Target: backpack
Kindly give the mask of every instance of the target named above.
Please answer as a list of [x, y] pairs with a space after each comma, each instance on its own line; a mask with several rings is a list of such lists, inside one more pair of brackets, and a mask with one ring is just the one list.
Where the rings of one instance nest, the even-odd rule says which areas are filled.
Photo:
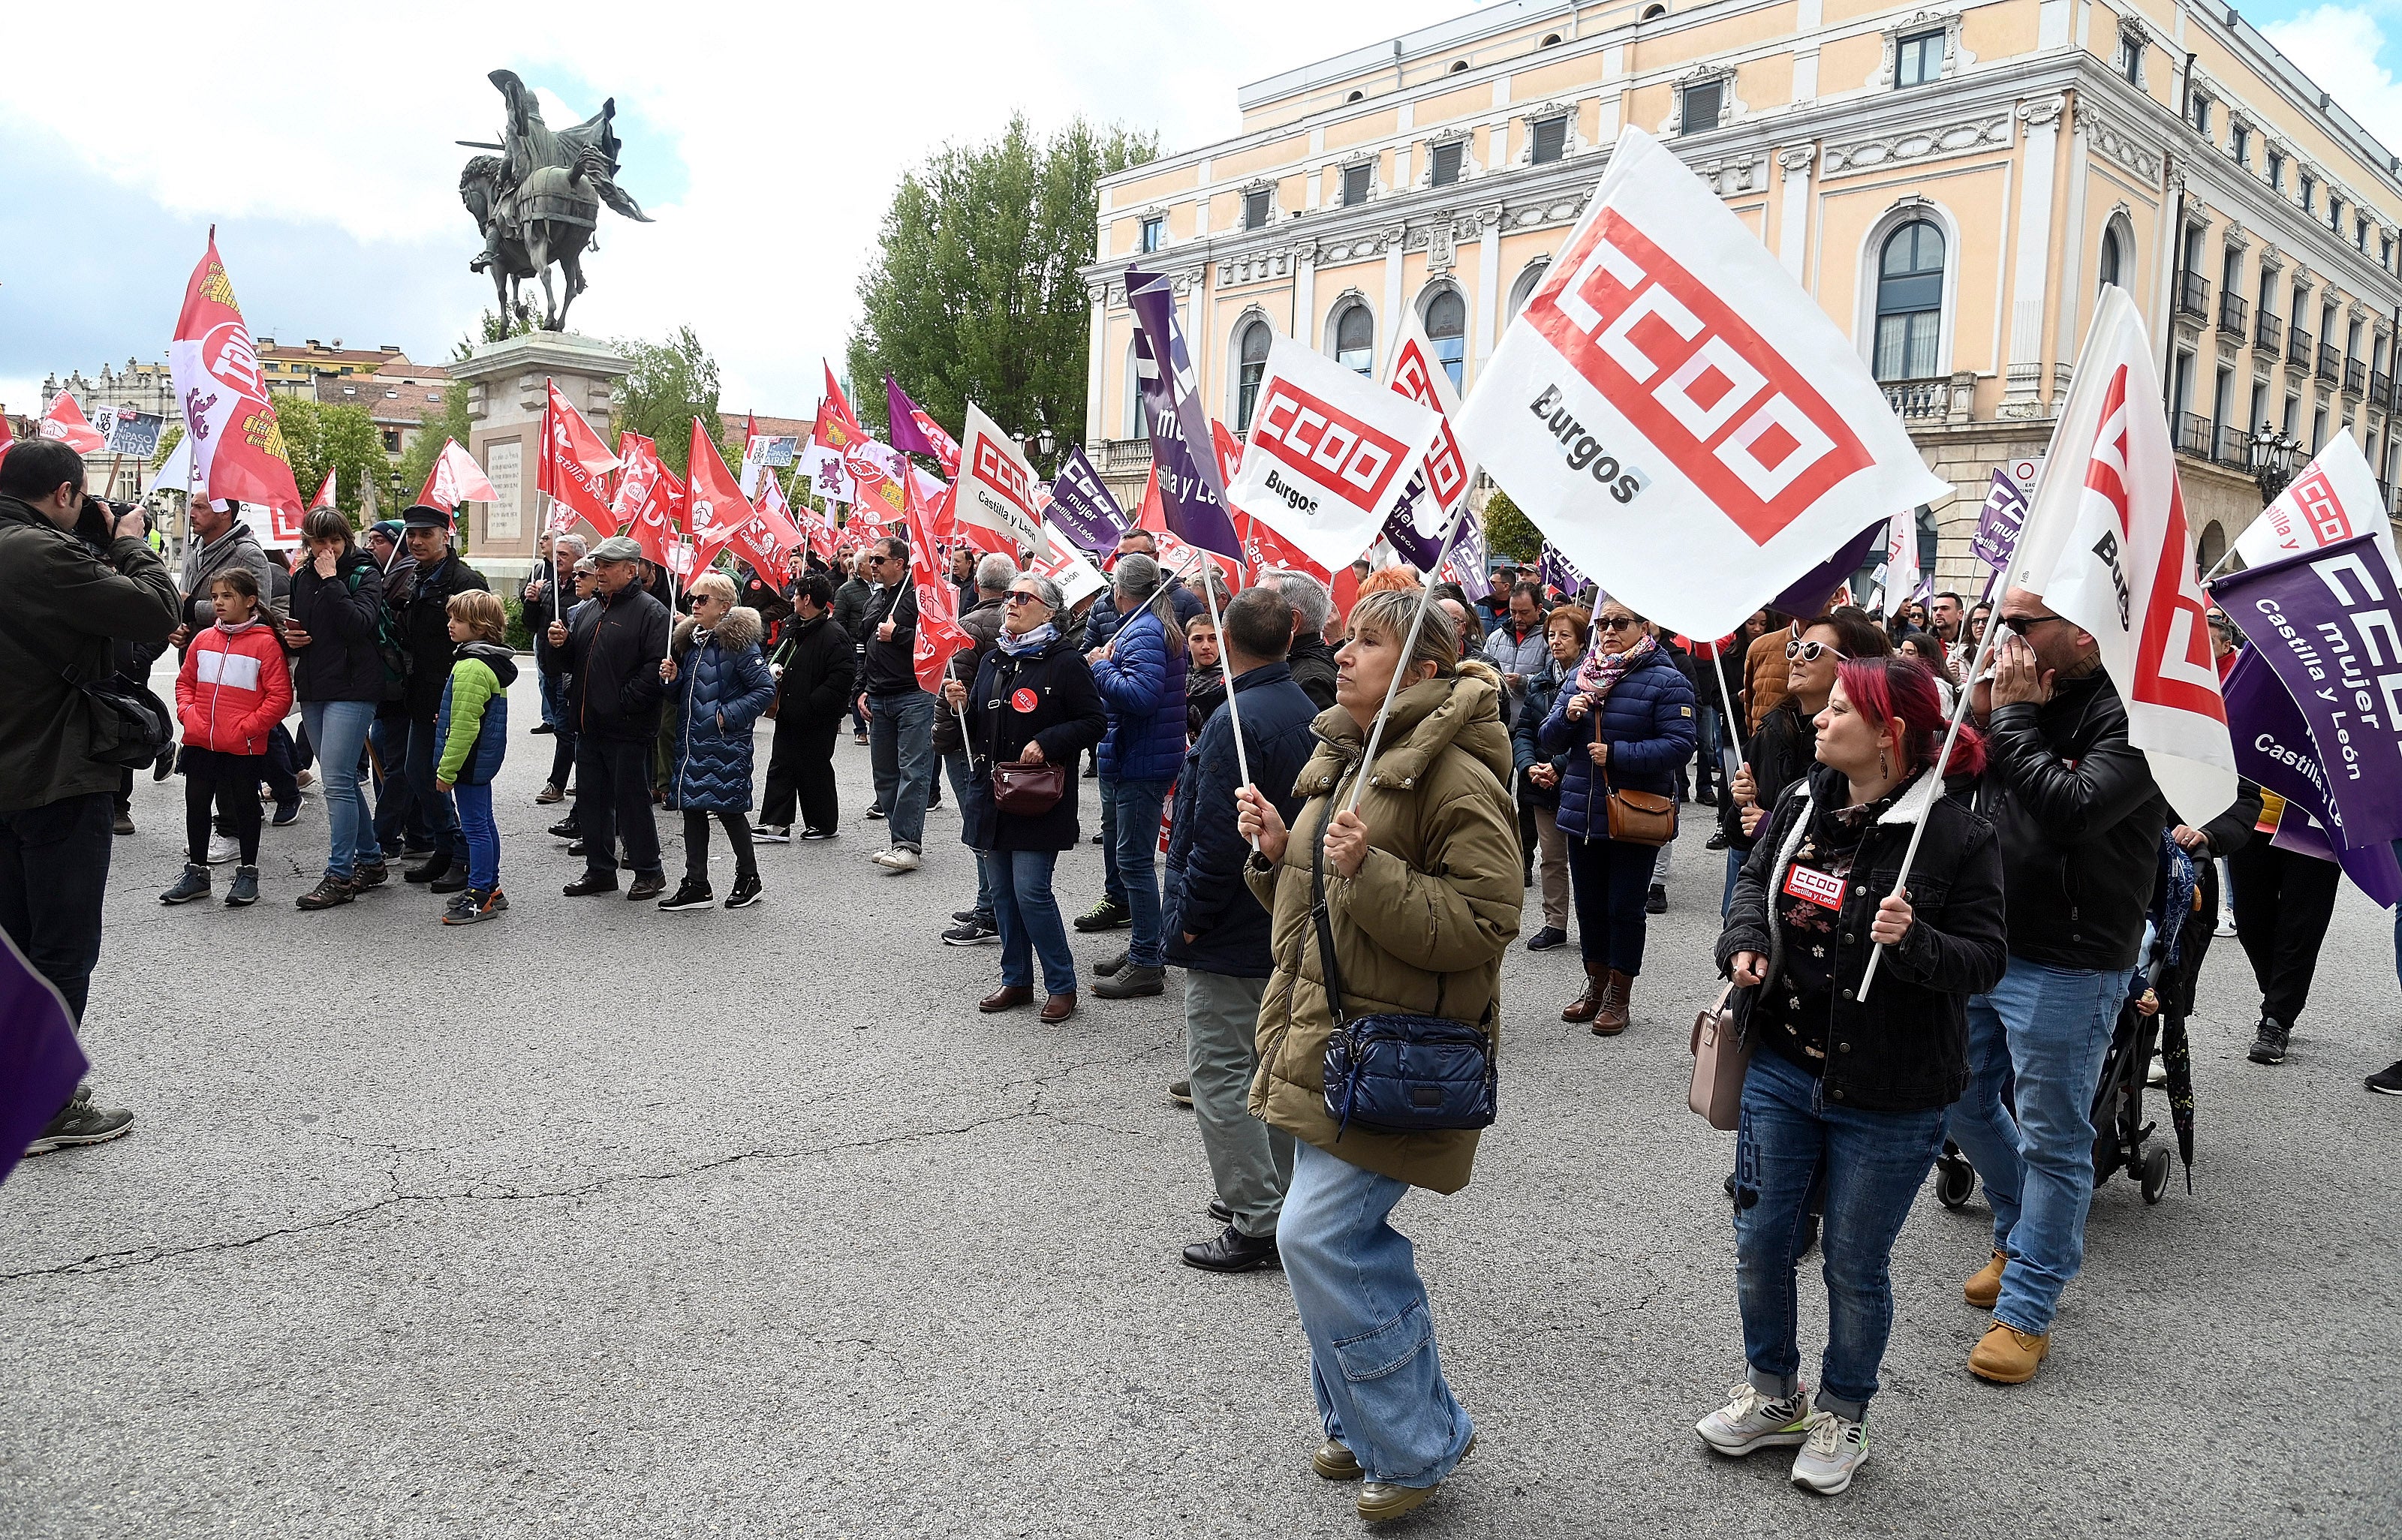
[[[402, 699], [414, 660], [402, 643], [398, 624], [388, 604], [380, 599], [378, 604], [375, 645], [383, 671], [383, 700], [389, 702]], [[347, 580], [347, 591], [354, 597], [361, 580], [362, 569], [352, 566]]]

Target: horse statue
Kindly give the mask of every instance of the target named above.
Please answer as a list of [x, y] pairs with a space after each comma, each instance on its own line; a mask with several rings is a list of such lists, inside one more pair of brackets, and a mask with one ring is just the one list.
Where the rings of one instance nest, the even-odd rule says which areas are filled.
[[[539, 276], [545, 296], [543, 330], [563, 331], [569, 308], [587, 284], [581, 270], [582, 254], [594, 241], [598, 212], [602, 203], [628, 218], [651, 223], [635, 200], [614, 185], [620, 142], [614, 132], [614, 99], [606, 100], [598, 116], [557, 133], [547, 128], [536, 99], [513, 72], [500, 69], [489, 76], [504, 97], [507, 114], [501, 144], [461, 141], [471, 147], [501, 150], [502, 156], [477, 156], [467, 161], [460, 182], [461, 198], [485, 236], [485, 248], [469, 268], [490, 273], [503, 316], [518, 314], [518, 284]], [[553, 290], [551, 266], [561, 268], [564, 295]]]

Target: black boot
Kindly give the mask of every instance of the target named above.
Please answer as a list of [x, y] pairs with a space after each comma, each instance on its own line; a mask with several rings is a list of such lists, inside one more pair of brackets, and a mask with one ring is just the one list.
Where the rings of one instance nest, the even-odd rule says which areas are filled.
[[1244, 1236], [1230, 1224], [1218, 1237], [1184, 1247], [1181, 1258], [1186, 1265], [1199, 1270], [1224, 1272], [1240, 1272], [1281, 1265], [1274, 1236], [1256, 1239]]

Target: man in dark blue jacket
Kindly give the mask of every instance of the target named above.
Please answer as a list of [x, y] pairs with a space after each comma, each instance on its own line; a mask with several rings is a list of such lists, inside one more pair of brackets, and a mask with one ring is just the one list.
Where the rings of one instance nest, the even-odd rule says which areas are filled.
[[[1086, 614], [1086, 647], [1093, 648], [1107, 644], [1125, 622], [1127, 612], [1120, 608], [1114, 589], [1102, 593]], [[1180, 577], [1168, 576], [1164, 584], [1168, 591], [1167, 602], [1173, 607], [1175, 622], [1180, 627], [1208, 608], [1204, 597], [1186, 585]], [[1155, 562], [1158, 555], [1155, 538], [1149, 529], [1132, 529], [1122, 536], [1111, 561], [1132, 555], [1140, 555]]]
[[[1240, 876], [1250, 849], [1236, 829], [1235, 798], [1243, 781], [1229, 708], [1222, 704], [1208, 721], [1180, 778], [1166, 874], [1166, 959], [1185, 969], [1190, 1086], [1202, 1145], [1227, 1222], [1223, 1233], [1183, 1249], [1187, 1265], [1208, 1271], [1241, 1272], [1276, 1261], [1276, 1227], [1292, 1161], [1291, 1137], [1250, 1116], [1246, 1100], [1256, 1067], [1256, 1023], [1271, 971], [1270, 916]], [[1238, 709], [1250, 781], [1267, 794], [1290, 824], [1303, 804], [1291, 788], [1314, 750], [1317, 707], [1292, 681], [1285, 657], [1294, 626], [1294, 609], [1273, 586], [1261, 584], [1236, 597], [1223, 610], [1223, 655]]]
[[1081, 932], [1131, 927], [1128, 949], [1122, 966], [1102, 965], [1094, 994], [1100, 998], [1123, 998], [1163, 994], [1164, 978], [1155, 856], [1162, 805], [1184, 759], [1187, 661], [1180, 623], [1174, 623], [1157, 565], [1147, 557], [1129, 553], [1117, 563], [1112, 593], [1120, 612], [1129, 617], [1110, 643], [1090, 653], [1093, 679], [1108, 711], [1110, 728], [1097, 754], [1103, 810], [1105, 899], [1074, 923]]

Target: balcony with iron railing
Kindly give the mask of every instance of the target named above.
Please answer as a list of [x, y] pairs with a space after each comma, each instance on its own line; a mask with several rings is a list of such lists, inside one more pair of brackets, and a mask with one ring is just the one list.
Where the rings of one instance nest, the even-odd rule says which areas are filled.
[[2264, 309], [2256, 316], [2254, 337], [2256, 346], [2273, 356], [2281, 351], [2283, 325], [2281, 318]]
[[2343, 366], [2343, 390], [2357, 396], [2365, 392], [2367, 384], [2367, 372], [2365, 364], [2357, 360], [2345, 360]]
[[2175, 290], [2175, 309], [2179, 314], [2201, 320], [2209, 319], [2209, 282], [2201, 274], [2190, 271], [2178, 273]]
[[2213, 458], [2221, 465], [2241, 472], [2250, 470], [2250, 433], [2240, 424], [2220, 425], [2216, 432], [2216, 453]]
[[2240, 295], [2230, 292], [2221, 292], [2218, 312], [2218, 330], [2241, 340], [2247, 334], [2248, 304]]
[[2368, 400], [2372, 408], [2381, 410], [2389, 408], [2393, 396], [2393, 378], [2386, 373], [2380, 371], [2371, 371], [2368, 376]]
[[2216, 436], [2216, 431], [2209, 419], [2192, 412], [2176, 413], [2176, 448], [2181, 453], [2205, 460], [2213, 459]]
[[2312, 363], [2313, 341], [2311, 332], [2297, 324], [2287, 329], [2285, 359], [2289, 364], [2307, 370]]
[[2342, 355], [2333, 344], [2322, 342], [2316, 348], [2315, 377], [2331, 384], [2340, 380]]

